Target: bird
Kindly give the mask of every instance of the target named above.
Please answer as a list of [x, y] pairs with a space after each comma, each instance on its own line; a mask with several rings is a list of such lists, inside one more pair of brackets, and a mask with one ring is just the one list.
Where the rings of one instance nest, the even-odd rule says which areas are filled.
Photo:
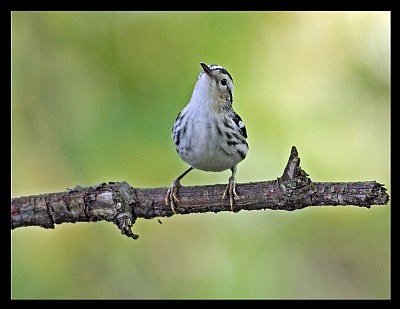
[[246, 158], [249, 150], [246, 127], [242, 119], [232, 108], [234, 89], [233, 79], [231, 75], [224, 67], [214, 64], [207, 65], [200, 61], [202, 69], [198, 76], [190, 101], [179, 113], [173, 125], [172, 136], [177, 152], [183, 161], [191, 165], [188, 169], [173, 181], [167, 192], [165, 199], [165, 204], [171, 207], [173, 213], [177, 214], [175, 205], [179, 202], [178, 193], [180, 186], [180, 182], [191, 170], [196, 169], [204, 171], [219, 172], [230, 169], [232, 173], [222, 197], [229, 196], [230, 208], [233, 212], [234, 197], [238, 195], [236, 191], [236, 180], [237, 164]]

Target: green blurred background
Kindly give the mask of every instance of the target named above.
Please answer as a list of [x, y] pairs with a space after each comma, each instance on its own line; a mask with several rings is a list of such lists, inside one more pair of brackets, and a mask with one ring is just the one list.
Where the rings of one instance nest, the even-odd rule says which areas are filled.
[[[293, 144], [298, 148], [302, 167], [314, 181], [356, 181], [377, 180], [390, 190], [390, 12], [12, 12], [12, 197], [60, 191], [79, 185], [84, 186], [111, 181], [126, 181], [135, 187], [166, 187], [188, 167], [176, 153], [171, 137], [171, 129], [176, 116], [189, 100], [200, 69], [199, 61], [225, 66], [236, 81], [234, 107], [246, 123], [250, 150], [246, 159], [238, 165], [237, 183], [277, 179], [282, 173]], [[106, 222], [57, 225], [53, 231], [37, 227], [19, 228], [11, 232], [12, 250], [11, 297], [17, 299], [144, 298], [148, 299], [193, 298], [254, 298], [281, 299], [304, 298], [390, 298], [390, 204], [367, 209], [355, 207], [315, 207], [293, 212], [269, 211], [188, 215], [149, 220], [138, 220], [133, 231], [141, 236], [135, 241], [121, 235], [116, 226]], [[211, 173], [195, 171], [184, 178], [183, 185], [226, 183], [231, 172]]]

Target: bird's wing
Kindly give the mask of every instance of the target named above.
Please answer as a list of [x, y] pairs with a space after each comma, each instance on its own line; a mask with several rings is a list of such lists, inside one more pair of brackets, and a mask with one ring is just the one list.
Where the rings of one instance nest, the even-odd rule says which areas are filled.
[[239, 116], [235, 111], [232, 119], [237, 126], [240, 130], [241, 134], [246, 138], [247, 138], [247, 133], [245, 125], [240, 116]]

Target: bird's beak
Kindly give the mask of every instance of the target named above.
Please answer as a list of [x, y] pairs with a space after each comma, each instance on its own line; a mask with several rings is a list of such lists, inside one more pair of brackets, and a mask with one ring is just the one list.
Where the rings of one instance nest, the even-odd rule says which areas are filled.
[[205, 73], [211, 77], [213, 76], [212, 73], [212, 72], [208, 66], [208, 65], [202, 62], [200, 62], [200, 64], [202, 67]]

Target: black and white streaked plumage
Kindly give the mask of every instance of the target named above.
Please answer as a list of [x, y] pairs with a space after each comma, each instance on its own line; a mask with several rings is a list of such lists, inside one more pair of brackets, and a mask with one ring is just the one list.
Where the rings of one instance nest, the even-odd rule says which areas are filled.
[[172, 210], [176, 213], [175, 204], [178, 200], [177, 193], [180, 186], [180, 181], [187, 173], [193, 169], [216, 172], [231, 169], [232, 175], [229, 179], [229, 183], [223, 196], [229, 195], [231, 211], [233, 208], [234, 196], [237, 196], [235, 188], [236, 184], [235, 176], [237, 168], [237, 164], [245, 158], [248, 152], [247, 134], [245, 125], [241, 118], [232, 108], [234, 88], [233, 79], [226, 69], [218, 65], [200, 63], [203, 69], [200, 73], [191, 98], [188, 104], [179, 114], [174, 124], [172, 136], [178, 153], [183, 160], [189, 164], [190, 168], [173, 182], [167, 193], [166, 204], [171, 206]]

